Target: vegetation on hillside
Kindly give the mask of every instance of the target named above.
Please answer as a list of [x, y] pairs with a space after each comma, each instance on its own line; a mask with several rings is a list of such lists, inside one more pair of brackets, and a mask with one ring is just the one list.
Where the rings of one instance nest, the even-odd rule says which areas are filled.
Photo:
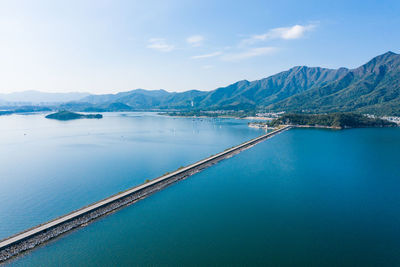
[[394, 123], [382, 119], [369, 117], [361, 114], [351, 113], [333, 113], [331, 114], [285, 114], [279, 118], [275, 119], [270, 124], [270, 126], [275, 127], [283, 124], [290, 125], [313, 126], [318, 126], [338, 128], [350, 128], [373, 127], [393, 127], [398, 126]]
[[100, 114], [81, 114], [68, 111], [59, 111], [59, 112], [47, 115], [46, 118], [50, 119], [63, 120], [70, 120], [86, 118], [89, 119], [101, 119], [103, 116]]
[[400, 116], [400, 55], [396, 54], [392, 52], [388, 52], [373, 59], [356, 69], [349, 70], [347, 74], [340, 78], [323, 86], [311, 88], [301, 93], [295, 94], [281, 101], [271, 104], [267, 108], [273, 110], [283, 110], [287, 112], [331, 113], [334, 112], [359, 112], [378, 115], [391, 115]]

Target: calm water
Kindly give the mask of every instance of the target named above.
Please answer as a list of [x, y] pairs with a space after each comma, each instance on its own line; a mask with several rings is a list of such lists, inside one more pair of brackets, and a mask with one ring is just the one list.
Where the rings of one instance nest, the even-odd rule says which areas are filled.
[[108, 113], [100, 120], [79, 120], [64, 122], [46, 119], [43, 114], [24, 116], [26, 115], [0, 116], [0, 239], [71, 211], [165, 173], [198, 160], [259, 135], [261, 131], [247, 127], [246, 121], [226, 119], [204, 119], [174, 118], [157, 115], [153, 113]]
[[[400, 156], [400, 129], [359, 129], [338, 131], [307, 129], [292, 129], [199, 173], [148, 198], [48, 244], [10, 263], [17, 266], [121, 266], [144, 265], [190, 265], [205, 266], [214, 265], [327, 266], [400, 266]], [[241, 131], [234, 128], [233, 135], [241, 135]], [[187, 157], [176, 153], [174, 157]]]

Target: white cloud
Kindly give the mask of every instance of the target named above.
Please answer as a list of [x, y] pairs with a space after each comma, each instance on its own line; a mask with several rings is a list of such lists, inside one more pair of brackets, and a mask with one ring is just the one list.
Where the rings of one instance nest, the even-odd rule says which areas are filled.
[[258, 35], [254, 35], [247, 39], [243, 40], [242, 44], [252, 44], [258, 41], [262, 41], [274, 39], [286, 39], [284, 40], [297, 39], [303, 37], [306, 32], [313, 30], [316, 26], [316, 24], [309, 24], [307, 25], [295, 25], [290, 27], [286, 27], [274, 28], [263, 34]]
[[222, 52], [218, 51], [217, 52], [206, 54], [194, 56], [190, 57], [193, 59], [198, 59], [209, 58], [218, 56], [222, 54]]
[[274, 47], [260, 47], [256, 48], [252, 48], [247, 50], [243, 52], [237, 53], [228, 54], [220, 58], [223, 60], [226, 61], [239, 61], [245, 59], [272, 54], [278, 50], [278, 48]]
[[167, 43], [165, 39], [161, 38], [153, 38], [148, 40], [149, 44], [148, 43], [147, 48], [153, 49], [156, 50], [163, 52], [169, 52], [175, 49], [175, 46]]
[[201, 35], [195, 35], [191, 36], [187, 38], [186, 37], [186, 42], [192, 46], [195, 47], [201, 46], [205, 38]]

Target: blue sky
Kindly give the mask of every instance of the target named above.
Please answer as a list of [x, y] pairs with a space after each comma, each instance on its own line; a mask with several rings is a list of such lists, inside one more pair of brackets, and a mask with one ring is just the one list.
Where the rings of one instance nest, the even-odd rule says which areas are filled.
[[242, 79], [253, 80], [263, 78], [297, 65], [318, 66], [333, 68], [342, 67], [357, 67], [377, 55], [387, 51], [400, 52], [400, 0], [364, 1], [314, 1], [216, 1], [167, 0], [127, 1], [108, 0], [86, 1], [67, 1], [39, 0], [33, 1], [1, 0], [0, 8], [0, 93], [29, 90], [38, 90], [52, 92], [83, 91], [94, 93], [107, 93], [130, 90], [135, 88], [156, 89], [162, 88], [171, 91], [182, 91], [191, 89], [210, 90]]

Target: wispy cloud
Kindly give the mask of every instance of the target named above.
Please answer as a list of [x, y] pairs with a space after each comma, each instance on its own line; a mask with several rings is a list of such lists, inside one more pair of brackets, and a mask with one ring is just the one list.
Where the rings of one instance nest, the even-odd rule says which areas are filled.
[[216, 52], [215, 52], [207, 54], [199, 55], [190, 57], [192, 58], [190, 59], [201, 59], [214, 57], [218, 56], [222, 54], [222, 52], [218, 51]]
[[257, 48], [253, 48], [237, 53], [227, 54], [221, 57], [222, 60], [227, 61], [239, 61], [241, 60], [255, 57], [268, 55], [274, 53], [279, 49], [275, 47], [259, 47]]
[[192, 36], [188, 36], [190, 37], [186, 38], [186, 42], [192, 46], [195, 47], [201, 46], [202, 45], [205, 38], [201, 35], [194, 35]]
[[148, 48], [163, 52], [169, 52], [175, 49], [175, 46], [167, 43], [165, 39], [163, 38], [153, 38], [148, 40], [149, 44], [147, 45], [147, 49]]
[[255, 35], [254, 35], [249, 38], [242, 41], [242, 44], [253, 44], [257, 42], [258, 41], [264, 41], [274, 39], [285, 39], [283, 40], [297, 39], [303, 37], [306, 32], [311, 31], [318, 25], [314, 24], [309, 24], [307, 25], [296, 25], [289, 27], [282, 27], [270, 29], [269, 31], [263, 34]]

